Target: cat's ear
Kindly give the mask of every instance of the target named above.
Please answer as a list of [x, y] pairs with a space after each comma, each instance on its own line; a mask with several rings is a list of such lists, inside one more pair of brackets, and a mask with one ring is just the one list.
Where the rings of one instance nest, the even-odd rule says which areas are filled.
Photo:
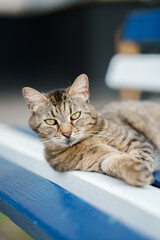
[[84, 100], [88, 100], [89, 98], [89, 83], [87, 75], [83, 74], [82, 74], [77, 77], [72, 85], [69, 90], [69, 94], [74, 95], [80, 95]]
[[36, 111], [36, 110], [39, 106], [42, 103], [47, 102], [47, 98], [42, 94], [36, 90], [32, 88], [28, 87], [24, 87], [22, 90], [22, 91], [24, 98], [28, 105], [28, 108], [32, 111]]

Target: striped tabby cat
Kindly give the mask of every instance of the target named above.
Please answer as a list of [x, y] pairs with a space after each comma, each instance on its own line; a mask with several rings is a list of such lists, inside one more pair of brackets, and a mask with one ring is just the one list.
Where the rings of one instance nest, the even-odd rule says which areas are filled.
[[45, 94], [28, 87], [23, 88], [23, 94], [28, 106], [32, 113], [30, 120], [30, 126], [39, 136], [45, 147], [45, 154], [46, 158], [52, 167], [58, 171], [80, 170], [92, 172], [97, 172], [121, 179], [134, 186], [142, 186], [153, 183], [153, 179], [152, 172], [160, 168], [160, 158], [159, 154], [160, 146], [160, 104], [147, 101], [142, 102], [136, 101], [130, 101], [114, 103], [106, 105], [101, 111], [97, 112], [94, 107], [90, 104], [89, 99], [88, 78], [85, 74], [81, 74], [74, 82], [70, 88], [58, 90], [55, 90]]

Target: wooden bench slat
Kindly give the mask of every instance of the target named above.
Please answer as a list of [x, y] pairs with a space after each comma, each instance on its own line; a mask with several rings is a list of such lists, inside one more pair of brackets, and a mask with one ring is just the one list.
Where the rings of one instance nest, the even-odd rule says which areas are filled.
[[94, 240], [113, 239], [125, 239], [136, 240], [149, 239], [136, 233], [108, 215], [103, 213], [85, 202], [57, 185], [33, 173], [10, 162], [1, 157], [0, 160], [0, 205], [0, 210], [6, 214], [35, 239], [43, 239], [47, 240], [52, 239], [66, 239], [75, 240], [90, 239]]
[[[160, 193], [159, 189], [155, 187], [149, 186], [142, 188], [133, 187], [120, 180], [105, 175], [94, 173], [90, 173], [75, 171], [63, 173], [59, 173], [53, 170], [46, 161], [43, 154], [43, 147], [37, 138], [8, 126], [0, 124], [0, 155], [4, 157], [8, 160], [21, 166], [59, 185], [106, 213], [114, 217], [131, 228], [155, 239], [159, 239], [160, 234], [160, 230], [159, 226], [160, 222], [160, 204], [159, 206]], [[145, 227], [149, 225], [149, 229]]]

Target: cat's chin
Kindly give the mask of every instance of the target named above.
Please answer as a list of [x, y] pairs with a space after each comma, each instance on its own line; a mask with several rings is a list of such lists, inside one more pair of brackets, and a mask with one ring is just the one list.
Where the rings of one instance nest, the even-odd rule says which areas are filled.
[[59, 142], [55, 141], [52, 140], [52, 142], [55, 146], [56, 144], [58, 148], [58, 146], [61, 147], [70, 147], [78, 143], [80, 140], [72, 139], [67, 139], [64, 141], [59, 141], [61, 142], [57, 141]]
[[53, 146], [62, 147], [67, 148], [65, 147], [70, 147], [80, 142], [82, 142], [80, 141], [84, 138], [80, 137], [78, 138], [72, 137], [68, 139], [64, 138], [59, 140], [53, 139], [55, 138], [50, 139], [50, 141], [51, 145], [50, 146], [53, 144]]
[[74, 145], [79, 142], [79, 140], [71, 139], [66, 139], [64, 145], [69, 147]]

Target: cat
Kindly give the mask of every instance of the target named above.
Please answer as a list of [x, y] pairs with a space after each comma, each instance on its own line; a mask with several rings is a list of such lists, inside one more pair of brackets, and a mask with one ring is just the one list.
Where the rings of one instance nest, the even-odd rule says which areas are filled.
[[100, 111], [96, 111], [89, 101], [89, 84], [87, 75], [82, 74], [76, 78], [71, 86], [65, 89], [60, 89], [52, 91], [48, 93], [41, 93], [32, 88], [26, 87], [22, 90], [24, 97], [32, 114], [29, 122], [31, 127], [39, 136], [45, 147], [45, 156], [47, 160], [54, 169], [61, 172], [73, 170], [79, 170], [104, 174], [121, 179], [134, 186], [144, 186], [148, 184], [152, 184], [154, 180], [152, 173], [160, 168], [160, 104], [148, 101], [124, 101], [115, 103], [111, 103], [103, 107]]

